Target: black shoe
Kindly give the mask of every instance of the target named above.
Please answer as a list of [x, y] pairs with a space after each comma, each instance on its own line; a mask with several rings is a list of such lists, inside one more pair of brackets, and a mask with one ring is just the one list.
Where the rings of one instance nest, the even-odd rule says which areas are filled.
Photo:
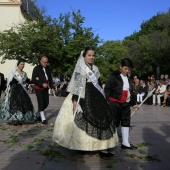
[[47, 125], [48, 124], [47, 120], [43, 120], [42, 123], [42, 124]]
[[17, 126], [18, 125], [22, 126], [23, 123], [21, 122], [17, 122]]
[[128, 149], [135, 150], [139, 148], [137, 147], [132, 144], [131, 143], [129, 147], [122, 144], [121, 147], [123, 149]]
[[16, 121], [12, 121], [12, 125], [17, 126], [18, 124], [18, 122]]
[[42, 121], [40, 116], [36, 116], [36, 120], [41, 122]]
[[109, 153], [104, 151], [103, 153], [103, 151], [99, 151], [99, 155], [100, 157], [105, 158], [110, 157]]
[[110, 156], [114, 156], [115, 154], [115, 152], [113, 148], [109, 148], [111, 149], [107, 149], [108, 153]]
[[17, 126], [18, 125], [17, 121], [12, 121], [7, 123], [9, 125]]

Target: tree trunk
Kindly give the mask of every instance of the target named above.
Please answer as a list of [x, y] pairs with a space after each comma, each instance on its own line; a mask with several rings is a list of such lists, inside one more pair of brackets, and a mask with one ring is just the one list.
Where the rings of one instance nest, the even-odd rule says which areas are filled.
[[160, 65], [158, 63], [156, 70], [156, 79], [159, 80], [160, 76]]

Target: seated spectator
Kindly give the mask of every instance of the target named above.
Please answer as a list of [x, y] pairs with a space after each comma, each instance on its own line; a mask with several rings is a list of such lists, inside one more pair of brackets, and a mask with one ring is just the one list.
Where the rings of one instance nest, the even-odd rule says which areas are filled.
[[54, 82], [55, 82], [56, 85], [59, 81], [60, 83], [60, 79], [58, 78], [56, 78]]
[[169, 79], [169, 75], [167, 74], [165, 74], [165, 80]]
[[[148, 82], [148, 91], [147, 98], [148, 96], [147, 103], [147, 104], [151, 105], [153, 100], [153, 96], [152, 98], [153, 94], [155, 94], [156, 88], [157, 90], [157, 85], [155, 81], [154, 80], [150, 80], [152, 81]], [[154, 92], [153, 92], [151, 91], [155, 88]], [[150, 93], [152, 92], [152, 94]]]
[[164, 94], [166, 90], [166, 85], [165, 85], [163, 80], [160, 80], [158, 88], [156, 90], [155, 94], [153, 96], [153, 105], [156, 105], [156, 98], [157, 100], [157, 106], [161, 106], [161, 99], [160, 99], [163, 95], [164, 97]]
[[170, 84], [170, 79], [168, 77], [165, 81], [165, 84], [166, 86]]
[[155, 81], [156, 79], [155, 80], [155, 75], [151, 75], [151, 80]]
[[[133, 91], [135, 94], [136, 98], [137, 98], [137, 94], [139, 90], [140, 86], [139, 79], [136, 79], [134, 84], [132, 86]], [[135, 100], [137, 101], [137, 99]]]
[[56, 96], [60, 96], [61, 90], [61, 83], [62, 85], [61, 81], [59, 81], [55, 83], [56, 87], [55, 85], [55, 92]]
[[137, 76], [134, 76], [133, 79], [133, 83], [134, 85], [137, 79], [138, 79]]
[[165, 77], [162, 73], [160, 76], [160, 80], [165, 80]]
[[168, 96], [170, 96], [170, 84], [168, 84], [166, 90], [164, 94], [164, 99], [162, 105], [163, 103], [162, 107], [165, 107], [166, 105]]
[[66, 97], [66, 90], [68, 85], [67, 81], [65, 81], [62, 83], [62, 87], [60, 88], [61, 92], [60, 90], [60, 96]]
[[140, 80], [140, 87], [137, 94], [137, 104], [140, 104], [147, 95], [147, 89], [146, 82], [144, 80]]

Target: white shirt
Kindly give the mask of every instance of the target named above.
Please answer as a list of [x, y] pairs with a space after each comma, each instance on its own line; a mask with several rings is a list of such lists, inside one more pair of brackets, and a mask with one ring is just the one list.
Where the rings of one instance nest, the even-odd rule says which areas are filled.
[[43, 70], [45, 74], [46, 80], [48, 80], [48, 76], [47, 75], [44, 67], [43, 66]]

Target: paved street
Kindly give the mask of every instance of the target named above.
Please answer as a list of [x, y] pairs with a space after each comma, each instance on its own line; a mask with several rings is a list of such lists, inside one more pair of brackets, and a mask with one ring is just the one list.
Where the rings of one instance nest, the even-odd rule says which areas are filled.
[[[72, 151], [59, 146], [52, 141], [53, 126], [57, 115], [64, 98], [60, 97], [55, 98], [50, 95], [50, 104], [46, 111], [48, 122], [48, 126], [43, 126], [37, 123], [31, 124], [27, 124], [20, 126], [10, 126], [1, 121], [0, 124], [0, 170], [72, 170], [106, 170], [110, 169], [119, 170], [170, 170], [170, 129], [170, 107], [166, 107], [162, 108], [157, 106], [143, 105], [139, 111], [132, 116], [132, 128], [130, 132], [130, 140], [133, 144], [138, 145], [138, 150], [134, 151], [122, 150], [119, 145], [115, 150], [115, 156], [107, 158], [101, 157], [98, 153], [90, 152], [82, 152]], [[35, 94], [29, 94], [32, 100], [36, 111], [37, 111], [37, 103]]]

